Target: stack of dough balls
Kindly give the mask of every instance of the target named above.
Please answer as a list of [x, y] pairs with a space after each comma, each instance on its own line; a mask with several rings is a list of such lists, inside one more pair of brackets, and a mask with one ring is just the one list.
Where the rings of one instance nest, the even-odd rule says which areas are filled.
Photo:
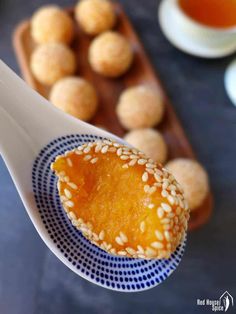
[[82, 120], [87, 121], [91, 119], [95, 113], [97, 106], [98, 102], [96, 92], [93, 86], [89, 82], [84, 79], [77, 77], [68, 77], [60, 80], [52, 87], [50, 95], [50, 101], [57, 107], [65, 112], [74, 116]]
[[197, 161], [185, 158], [178, 158], [170, 161], [166, 164], [166, 168], [171, 172], [177, 181], [183, 189], [185, 197], [191, 210], [194, 210], [202, 204], [207, 195], [209, 191], [209, 187], [208, 176], [205, 170]]
[[116, 16], [112, 4], [107, 0], [83, 0], [77, 3], [75, 10], [75, 16], [77, 20], [84, 32], [90, 35], [97, 35], [103, 32], [111, 29], [114, 25], [116, 20]]
[[92, 42], [89, 49], [89, 62], [93, 70], [98, 73], [104, 76], [114, 78], [122, 75], [128, 70], [131, 65], [133, 58], [133, 51], [131, 45], [127, 39], [122, 35], [117, 32], [111, 31], [107, 31], [96, 37]]
[[48, 5], [50, 6], [45, 6], [36, 11], [32, 18], [31, 23], [31, 33], [32, 37], [36, 43], [41, 44], [52, 42], [60, 42], [65, 44], [69, 44], [74, 36], [74, 32], [73, 23], [71, 19], [67, 13], [58, 7], [54, 5]]
[[158, 124], [162, 119], [164, 111], [164, 107], [163, 100], [159, 93], [156, 90], [149, 87], [140, 85], [141, 86], [132, 87], [125, 90], [120, 96], [116, 110], [119, 120], [123, 127], [128, 130], [140, 128], [148, 128]]
[[76, 62], [74, 54], [70, 48], [65, 45], [61, 43], [46, 43], [48, 44], [39, 45], [34, 51], [31, 56], [31, 60], [30, 64], [31, 70], [36, 79], [41, 83], [47, 85], [52, 85], [58, 80], [66, 76], [71, 75], [75, 72], [76, 68]]
[[150, 158], [159, 163], [165, 163], [167, 156], [167, 146], [163, 137], [159, 131], [150, 128], [146, 128], [144, 129], [139, 129], [133, 130], [126, 134], [124, 138], [128, 143], [141, 151]]

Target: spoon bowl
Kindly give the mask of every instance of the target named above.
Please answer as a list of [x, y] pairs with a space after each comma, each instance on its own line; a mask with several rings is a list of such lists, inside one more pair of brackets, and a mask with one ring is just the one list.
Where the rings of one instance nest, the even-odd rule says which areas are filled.
[[0, 151], [28, 213], [34, 225], [42, 239], [52, 252], [67, 266], [77, 274], [89, 281], [109, 289], [125, 292], [135, 292], [149, 289], [163, 282], [176, 268], [181, 260], [185, 248], [186, 238], [169, 259], [157, 260], [153, 259], [147, 260], [112, 256], [89, 242], [71, 223], [61, 205], [57, 189], [57, 180], [55, 175], [51, 172], [50, 167], [56, 156], [85, 143], [107, 138], [124, 144], [123, 140], [114, 135], [72, 117], [60, 111], [54, 107], [45, 99], [31, 89], [13, 72], [0, 60], [0, 92], [1, 96], [0, 111]]

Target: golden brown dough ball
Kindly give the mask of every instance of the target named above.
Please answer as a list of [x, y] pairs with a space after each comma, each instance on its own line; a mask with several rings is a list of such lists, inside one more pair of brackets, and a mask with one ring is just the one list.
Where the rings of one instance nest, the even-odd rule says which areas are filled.
[[126, 134], [124, 138], [128, 143], [141, 151], [150, 158], [159, 163], [163, 163], [166, 161], [167, 155], [167, 146], [163, 137], [160, 132], [156, 130], [148, 128], [144, 129], [139, 129], [133, 130]]
[[133, 59], [133, 53], [132, 48], [130, 44], [124, 36], [116, 32], [111, 31], [107, 31], [94, 39], [91, 44], [89, 50], [89, 60], [90, 64], [94, 71], [102, 75], [109, 77], [117, 77], [123, 74], [127, 71], [131, 64]]
[[75, 15], [77, 20], [84, 31], [88, 34], [92, 35], [96, 35], [101, 33], [110, 29], [114, 26], [116, 20], [116, 16], [112, 4], [107, 0], [83, 0], [77, 3], [75, 10]]
[[142, 128], [151, 127], [159, 123], [163, 116], [164, 110], [164, 106], [162, 98], [156, 90], [146, 86], [139, 86], [126, 89], [120, 96], [116, 110], [118, 117], [120, 122], [124, 128], [129, 129]]
[[59, 43], [47, 43], [49, 44], [44, 44], [37, 47], [33, 53], [31, 57], [31, 63], [30, 61], [31, 70], [36, 79], [41, 83], [47, 85], [51, 85], [60, 79], [66, 76], [70, 75], [74, 73], [76, 69], [76, 64], [75, 57], [73, 53], [70, 48], [69, 48], [63, 44]]
[[67, 77], [60, 80], [52, 87], [50, 95], [50, 101], [57, 107], [65, 112], [74, 116], [82, 120], [87, 121], [91, 119], [94, 115], [97, 108], [98, 102], [97, 96], [96, 92], [94, 88], [89, 82], [84, 79], [77, 77]]
[[74, 32], [73, 24], [72, 20], [68, 14], [57, 6], [51, 5], [49, 6], [45, 6], [36, 11], [33, 16], [31, 22], [31, 34], [36, 43], [41, 44], [51, 42], [59, 42], [69, 44], [73, 38]]
[[185, 158], [179, 158], [168, 162], [166, 165], [166, 167], [173, 175], [179, 183], [183, 189], [184, 193], [190, 209], [193, 210], [202, 204], [207, 195], [209, 191], [209, 187], [208, 176], [205, 170], [197, 161]]

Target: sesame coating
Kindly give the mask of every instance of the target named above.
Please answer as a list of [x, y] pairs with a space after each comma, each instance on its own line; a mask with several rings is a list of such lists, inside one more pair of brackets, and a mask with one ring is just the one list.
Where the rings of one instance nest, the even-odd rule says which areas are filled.
[[[154, 258], [161, 259], [170, 257], [182, 240], [187, 228], [187, 223], [189, 216], [187, 205], [173, 176], [167, 171], [137, 150], [129, 148], [117, 143], [106, 140], [92, 143], [87, 143], [61, 156], [58, 156], [51, 167], [58, 177], [58, 188], [61, 202], [67, 214], [73, 225], [81, 231], [85, 237], [93, 243], [109, 253], [115, 255], [128, 257], [149, 259]], [[85, 218], [78, 203], [78, 197], [89, 197], [83, 194], [84, 192], [81, 184], [86, 178], [76, 181], [72, 174], [80, 162], [80, 168], [87, 167], [91, 167], [90, 173], [95, 173], [104, 161], [110, 162], [113, 157], [117, 165], [120, 169], [122, 176], [127, 177], [134, 171], [136, 176], [139, 175], [138, 187], [142, 194], [142, 198], [146, 205], [134, 210], [130, 217], [127, 211], [124, 221], [130, 218], [133, 224], [127, 225], [121, 221], [119, 224], [114, 220], [117, 214], [115, 209], [110, 210], [112, 216], [109, 225], [105, 225], [106, 213], [103, 219], [103, 223], [96, 221], [96, 215], [103, 215], [103, 213], [98, 208], [93, 220], [89, 215]], [[96, 187], [99, 196], [102, 192], [102, 186], [94, 185], [93, 190]], [[113, 233], [107, 230], [107, 226], [111, 227], [117, 228]], [[114, 176], [114, 173], [107, 172], [105, 177]], [[175, 191], [174, 197], [170, 192]], [[131, 193], [135, 193], [136, 185], [135, 188]], [[120, 210], [125, 213], [125, 208]], [[96, 199], [97, 195], [92, 195]], [[102, 211], [106, 211], [105, 206]], [[151, 173], [146, 170], [150, 169]], [[87, 207], [87, 211], [91, 210]]]

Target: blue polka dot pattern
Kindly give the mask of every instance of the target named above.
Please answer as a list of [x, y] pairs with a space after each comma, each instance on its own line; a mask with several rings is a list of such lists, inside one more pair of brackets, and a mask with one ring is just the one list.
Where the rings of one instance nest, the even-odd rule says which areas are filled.
[[116, 257], [110, 255], [89, 242], [71, 223], [67, 217], [61, 205], [56, 186], [57, 181], [56, 177], [50, 169], [50, 164], [54, 161], [55, 157], [84, 143], [95, 141], [102, 138], [91, 135], [83, 134], [85, 135], [71, 135], [62, 137], [55, 140], [48, 144], [39, 154], [34, 163], [32, 173], [32, 180], [35, 199], [41, 219], [46, 231], [56, 247], [67, 261], [70, 266], [76, 273], [89, 280], [97, 284], [106, 288], [126, 292], [135, 292], [151, 288], [159, 284], [167, 278], [175, 269], [178, 265], [183, 254], [186, 240], [181, 244], [168, 260], [147, 260]]

